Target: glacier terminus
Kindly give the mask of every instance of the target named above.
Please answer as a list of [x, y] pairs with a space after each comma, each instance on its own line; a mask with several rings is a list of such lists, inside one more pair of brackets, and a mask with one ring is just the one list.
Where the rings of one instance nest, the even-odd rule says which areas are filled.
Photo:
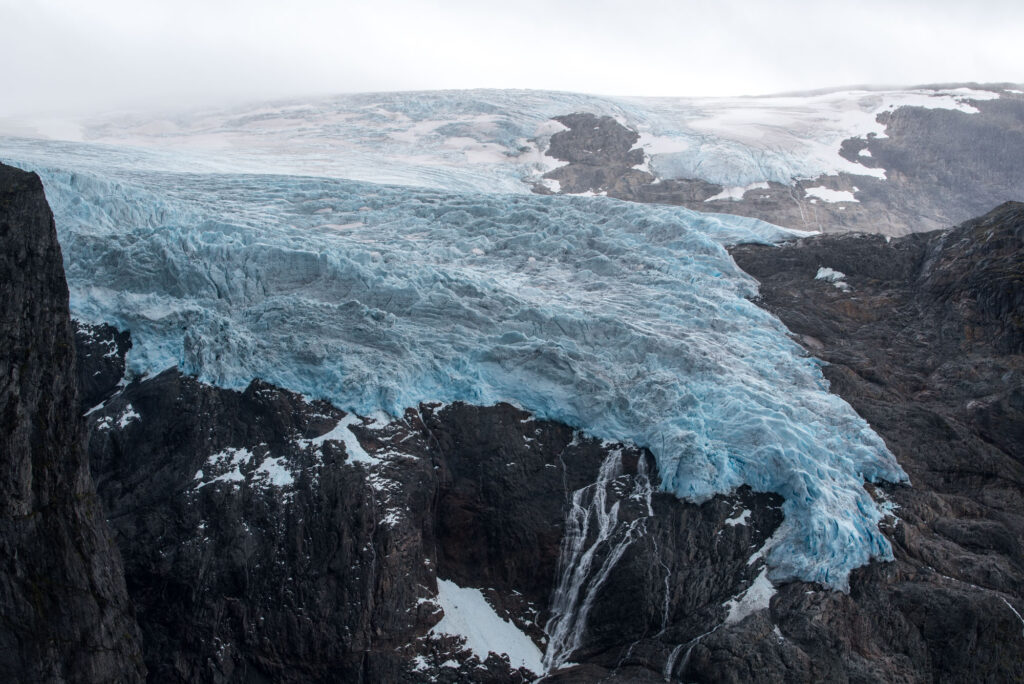
[[653, 451], [665, 489], [696, 503], [744, 485], [783, 496], [786, 519], [765, 552], [772, 580], [802, 579], [844, 589], [851, 569], [893, 553], [877, 525], [883, 514], [863, 487], [865, 481], [907, 479], [881, 439], [842, 399], [830, 393], [816, 361], [791, 340], [781, 322], [752, 303], [758, 284], [738, 269], [723, 246], [739, 242], [775, 243], [801, 234], [754, 219], [592, 197], [554, 197], [423, 188], [294, 175], [161, 171], [138, 163], [134, 150], [79, 143], [48, 143], [9, 160], [41, 174], [64, 248], [73, 315], [87, 322], [113, 324], [132, 333], [129, 371], [137, 377], [174, 367], [214, 385], [242, 389], [255, 377], [365, 415], [381, 412], [396, 415], [420, 402], [510, 403], [604, 439], [632, 442]]

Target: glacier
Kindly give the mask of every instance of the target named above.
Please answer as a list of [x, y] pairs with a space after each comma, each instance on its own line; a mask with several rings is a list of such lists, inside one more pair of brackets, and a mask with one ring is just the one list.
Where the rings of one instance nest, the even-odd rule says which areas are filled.
[[846, 590], [850, 570], [893, 553], [877, 525], [882, 516], [863, 482], [907, 479], [879, 436], [842, 400], [830, 392], [816, 360], [806, 355], [776, 318], [752, 303], [758, 284], [736, 267], [723, 244], [788, 240], [797, 233], [753, 219], [591, 197], [553, 197], [431, 189], [292, 175], [161, 171], [152, 151], [81, 143], [0, 140], [3, 161], [39, 172], [54, 211], [64, 255], [73, 315], [88, 322], [108, 322], [133, 333], [128, 369], [136, 377], [174, 367], [214, 385], [241, 389], [255, 377], [368, 416], [381, 410], [397, 417], [408, 407], [431, 401], [489, 404], [505, 401], [603, 438], [647, 446], [657, 459], [664, 489], [696, 503], [745, 485], [783, 495], [785, 519], [765, 556], [773, 580], [803, 579]]
[[771, 181], [783, 184], [843, 172], [885, 179], [885, 171], [840, 156], [843, 139], [886, 135], [877, 115], [902, 107], [941, 108], [971, 114], [979, 111], [970, 103], [1000, 97], [997, 91], [965, 88], [855, 89], [800, 95], [749, 97], [685, 98], [604, 97], [574, 93], [521, 90], [479, 90], [357, 94], [176, 112], [138, 112], [57, 122], [49, 128], [34, 121], [19, 123], [0, 121], [0, 134], [76, 140], [133, 149], [136, 163], [155, 170], [312, 175], [467, 192], [528, 193], [533, 183], [562, 163], [544, 155], [551, 134], [565, 128], [550, 118], [577, 111], [609, 116], [641, 135], [638, 144], [650, 156], [645, 169], [664, 180], [694, 178], [733, 188]]

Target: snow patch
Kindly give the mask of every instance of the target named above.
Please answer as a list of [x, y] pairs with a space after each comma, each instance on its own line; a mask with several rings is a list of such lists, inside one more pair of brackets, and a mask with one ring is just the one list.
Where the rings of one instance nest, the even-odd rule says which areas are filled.
[[264, 459], [260, 465], [255, 471], [256, 476], [266, 477], [269, 484], [278, 487], [284, 487], [294, 485], [294, 476], [285, 466], [286, 461], [282, 458], [271, 458], [269, 457]]
[[123, 429], [132, 421], [141, 419], [141, 417], [129, 402], [124, 408], [117, 420], [117, 426], [121, 429]]
[[86, 417], [104, 408], [106, 404], [109, 399], [108, 400], [104, 400], [100, 402], [83, 413], [83, 417]]
[[545, 187], [553, 193], [557, 194], [561, 192], [561, 183], [556, 179], [547, 178], [543, 178], [538, 182]]
[[735, 624], [757, 611], [763, 610], [769, 607], [771, 597], [776, 593], [776, 589], [768, 577], [768, 570], [765, 566], [754, 580], [749, 588], [741, 595], [722, 604], [730, 610], [726, 620], [726, 624]]
[[743, 200], [745, 193], [751, 190], [758, 189], [768, 189], [770, 185], [766, 182], [757, 182], [744, 186], [726, 187], [719, 193], [704, 200], [704, 202], [708, 202], [724, 200], [739, 201]]
[[314, 438], [306, 440], [300, 440], [300, 443], [310, 445], [314, 447], [320, 447], [327, 441], [341, 441], [345, 446], [349, 462], [354, 463], [358, 462], [368, 464], [379, 463], [379, 459], [369, 455], [362, 446], [350, 428], [354, 425], [362, 425], [362, 420], [352, 412], [344, 416], [329, 432]]
[[654, 134], [649, 131], [640, 131], [637, 146], [643, 149], [647, 157], [654, 155], [665, 154], [671, 154], [685, 152], [692, 148], [692, 144], [687, 138], [670, 135], [658, 135]]
[[815, 276], [815, 279], [828, 281], [833, 283], [846, 278], [846, 274], [828, 267], [820, 267]]
[[524, 667], [538, 675], [544, 672], [541, 651], [531, 639], [510, 621], [501, 618], [487, 602], [480, 589], [463, 588], [448, 580], [438, 579], [438, 602], [444, 612], [444, 617], [431, 630], [430, 634], [442, 634], [464, 638], [468, 649], [484, 662], [490, 652], [508, 655], [512, 668]]
[[815, 276], [815, 280], [823, 280], [832, 283], [836, 288], [846, 292], [851, 289], [850, 285], [845, 281], [846, 275], [839, 271], [826, 267], [820, 267]]
[[[237, 448], [229, 447], [208, 457], [207, 461], [206, 470], [225, 470], [221, 474], [208, 481], [198, 484], [195, 489], [199, 489], [215, 482], [222, 482], [235, 483], [244, 481], [245, 477], [241, 471], [241, 466], [248, 464], [254, 457], [253, 452], [246, 448]], [[195, 475], [195, 479], [200, 479], [204, 477], [204, 470], [200, 469]]]
[[390, 509], [380, 521], [380, 524], [395, 528], [402, 520], [402, 512], [397, 509]]
[[[825, 187], [820, 186], [816, 187], [804, 188], [805, 193], [809, 196], [819, 199], [829, 203], [844, 202], [858, 202], [853, 192], [835, 190]], [[854, 187], [854, 192], [858, 189]]]
[[749, 521], [752, 511], [748, 509], [743, 511], [732, 518], [726, 519], [725, 524], [732, 526], [739, 525], [747, 525]]

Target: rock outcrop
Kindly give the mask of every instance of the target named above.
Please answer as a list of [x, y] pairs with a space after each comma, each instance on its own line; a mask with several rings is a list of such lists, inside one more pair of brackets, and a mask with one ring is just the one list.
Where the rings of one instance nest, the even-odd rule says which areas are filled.
[[[748, 188], [726, 188], [699, 178], [671, 179], [655, 178], [643, 149], [634, 147], [640, 136], [611, 117], [577, 113], [554, 118], [570, 129], [552, 135], [546, 154], [567, 163], [543, 176], [555, 184], [534, 184], [534, 192], [573, 194], [591, 192], [631, 201], [681, 205], [694, 210], [749, 216], [790, 228], [831, 233], [853, 231], [896, 236], [945, 228], [975, 216], [1002, 202], [1020, 199], [1024, 188], [1024, 167], [1018, 161], [1024, 153], [1024, 96], [1015, 90], [1003, 90], [999, 98], [969, 101], [976, 113], [906, 106], [879, 114], [878, 121], [885, 125], [886, 135], [848, 138], [836, 152], [844, 158], [865, 167], [865, 175], [844, 173], [794, 180], [790, 186], [768, 181]], [[885, 178], [867, 175], [884, 169]]]
[[0, 164], [0, 352], [0, 607], [0, 679], [6, 682], [59, 682], [140, 681], [144, 678], [139, 633], [125, 588], [121, 562], [97, 499], [85, 455], [67, 290], [53, 219], [38, 176]]
[[[391, 421], [360, 418], [257, 381], [242, 393], [214, 388], [172, 371], [128, 385], [91, 414], [90, 454], [99, 488], [125, 557], [129, 591], [137, 605], [150, 673], [159, 681], [525, 681], [536, 676], [496, 655], [472, 654], [454, 637], [431, 632], [443, 614], [436, 599], [438, 578], [482, 590], [500, 617], [512, 621], [543, 653], [561, 621], [562, 642], [549, 655], [556, 669], [570, 659], [607, 674], [621, 667], [627, 679], [658, 674], [674, 648], [725, 620], [728, 600], [743, 593], [764, 566], [754, 556], [781, 521], [779, 497], [743, 491], [696, 506], [658, 492], [653, 458], [648, 452], [591, 439], [561, 424], [538, 420], [512, 406], [422, 405]], [[82, 368], [83, 382], [117, 362], [99, 344]], [[82, 326], [79, 338], [96, 340], [113, 331]], [[561, 584], [566, 596], [561, 616], [550, 606]], [[579, 541], [575, 557], [566, 545]], [[559, 675], [572, 678], [575, 665]]]
[[[1024, 203], [1008, 203], [953, 230], [892, 239], [861, 235], [815, 237], [776, 248], [742, 245], [731, 250], [738, 264], [761, 282], [761, 303], [779, 316], [810, 353], [822, 359], [832, 387], [874, 426], [909, 474], [912, 486], [876, 487], [875, 497], [892, 512], [884, 530], [894, 544], [895, 563], [871, 565], [852, 574], [850, 594], [821, 593], [798, 583], [782, 588], [765, 616], [711, 636], [695, 649], [685, 676], [693, 680], [1018, 681], [1024, 676], [1024, 480]], [[779, 627], [778, 645], [750, 646], [752, 635], [770, 635], [769, 619]]]
[[[646, 160], [644, 150], [634, 147], [640, 136], [607, 116], [600, 117], [587, 113], [575, 113], [554, 118], [568, 129], [552, 134], [546, 154], [567, 163], [545, 174], [543, 178], [557, 182], [560, 193], [609, 192], [614, 196], [625, 196], [654, 181], [654, 175], [636, 168]], [[546, 185], [539, 184], [533, 189], [543, 194], [551, 192]]]

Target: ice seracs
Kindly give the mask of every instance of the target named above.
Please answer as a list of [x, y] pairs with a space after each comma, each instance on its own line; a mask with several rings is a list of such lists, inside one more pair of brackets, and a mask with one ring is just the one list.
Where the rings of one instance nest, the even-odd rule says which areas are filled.
[[[879, 437], [843, 402], [829, 391], [816, 365], [789, 339], [781, 323], [749, 301], [757, 285], [734, 265], [721, 243], [788, 239], [795, 234], [756, 220], [603, 199], [459, 194], [311, 178], [150, 173], [139, 169], [104, 174], [37, 167], [43, 175], [64, 244], [73, 311], [84, 321], [106, 321], [133, 333], [129, 372], [158, 372], [173, 365], [212, 384], [241, 389], [256, 377], [367, 416], [380, 409], [394, 416], [422, 401], [512, 402], [547, 418], [561, 420], [597, 436], [649, 446], [656, 455], [665, 489], [698, 502], [745, 484], [786, 497], [785, 537], [767, 558], [773, 578], [796, 577], [843, 586], [849, 569], [892, 552], [876, 525], [882, 514], [861, 487], [864, 479], [904, 479]], [[364, 458], [349, 425], [338, 425], [336, 436], [356, 463]], [[338, 222], [355, 224], [346, 231], [323, 229], [320, 210], [327, 205]]]

